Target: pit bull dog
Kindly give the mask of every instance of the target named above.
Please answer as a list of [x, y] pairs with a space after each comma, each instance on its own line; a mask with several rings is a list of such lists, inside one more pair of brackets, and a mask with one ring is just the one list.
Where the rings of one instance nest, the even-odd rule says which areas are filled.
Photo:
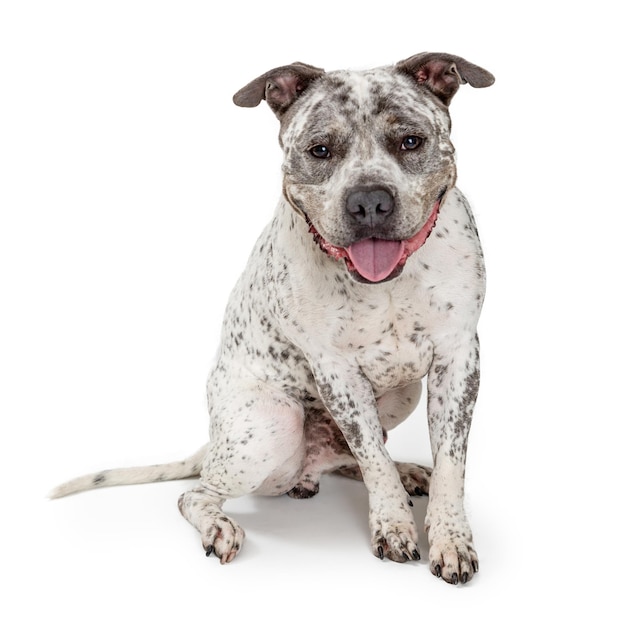
[[[110, 470], [79, 478], [55, 489], [53, 498], [89, 488], [200, 476], [199, 485], [180, 496], [179, 511], [200, 532], [204, 550], [229, 563], [243, 546], [244, 530], [221, 509], [227, 499], [249, 494], [282, 495], [305, 499], [318, 493], [321, 474], [335, 471], [363, 481], [368, 491], [372, 552], [398, 562], [420, 559], [409, 495], [429, 495], [426, 520], [431, 571], [449, 583], [468, 582], [479, 567], [463, 502], [467, 440], [479, 383], [479, 348], [477, 326], [485, 291], [485, 270], [477, 231], [468, 202], [455, 186], [456, 171], [448, 105], [461, 84], [484, 88], [495, 81], [489, 72], [455, 55], [423, 52], [391, 66], [362, 71], [326, 71], [307, 64], [295, 63], [272, 69], [243, 87], [233, 98], [236, 105], [254, 108], [264, 99], [280, 121], [279, 141], [284, 153], [282, 194], [274, 217], [260, 237], [231, 296], [225, 313], [219, 354], [208, 383], [211, 441], [186, 461], [143, 468]], [[427, 376], [427, 413], [434, 469], [408, 463], [394, 463], [385, 447], [387, 432], [408, 417], [416, 406]]]

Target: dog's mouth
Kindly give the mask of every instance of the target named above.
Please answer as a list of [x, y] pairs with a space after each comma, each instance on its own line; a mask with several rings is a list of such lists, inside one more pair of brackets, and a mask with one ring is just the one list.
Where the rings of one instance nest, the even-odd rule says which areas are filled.
[[320, 234], [307, 216], [305, 216], [309, 227], [309, 232], [313, 234], [315, 240], [322, 250], [336, 260], [344, 259], [348, 269], [359, 282], [378, 283], [397, 277], [401, 272], [408, 258], [424, 244], [435, 226], [442, 200], [445, 194], [445, 190], [439, 196], [426, 222], [418, 232], [410, 238], [405, 240], [390, 240], [373, 237], [360, 240], [345, 248], [336, 246], [325, 240]]

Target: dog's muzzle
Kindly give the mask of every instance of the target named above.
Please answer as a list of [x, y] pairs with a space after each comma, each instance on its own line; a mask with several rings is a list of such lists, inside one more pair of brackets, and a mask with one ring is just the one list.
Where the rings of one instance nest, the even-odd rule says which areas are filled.
[[[336, 260], [344, 259], [348, 269], [359, 282], [377, 283], [394, 278], [400, 274], [408, 258], [424, 244], [435, 226], [439, 211], [446, 189], [444, 189], [438, 197], [425, 223], [415, 235], [405, 240], [393, 240], [371, 237], [361, 239], [345, 248], [333, 245], [322, 237], [308, 217], [305, 215], [311, 233], [322, 250]], [[347, 200], [346, 209], [355, 219], [360, 224], [375, 228], [380, 226], [394, 210], [393, 197], [383, 189], [366, 190], [360, 190], [351, 193]]]

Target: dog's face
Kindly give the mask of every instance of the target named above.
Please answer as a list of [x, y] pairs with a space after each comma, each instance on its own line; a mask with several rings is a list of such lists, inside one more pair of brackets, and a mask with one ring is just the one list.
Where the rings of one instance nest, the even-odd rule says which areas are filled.
[[[457, 67], [465, 63], [486, 82], [490, 74], [456, 57], [431, 60], [419, 55], [395, 66], [360, 72], [340, 71], [329, 73], [299, 63], [276, 69], [246, 87], [235, 96], [235, 101], [248, 107], [254, 104], [260, 88], [281, 121], [280, 142], [284, 151], [283, 192], [290, 204], [309, 224], [312, 235], [324, 251], [338, 260], [343, 259], [350, 274], [359, 282], [379, 282], [399, 276], [408, 257], [423, 244], [435, 223], [440, 205], [447, 190], [454, 186], [456, 175], [453, 147], [449, 137], [450, 123], [447, 104], [460, 83], [465, 81]], [[414, 63], [419, 56], [425, 63]]]
[[377, 282], [398, 274], [410, 252], [411, 241], [424, 227], [448, 188], [453, 188], [456, 176], [453, 147], [449, 138], [449, 120], [447, 109], [425, 90], [419, 89], [411, 78], [397, 71], [380, 69], [367, 72], [335, 72], [319, 78], [285, 116], [281, 130], [281, 141], [284, 151], [284, 193], [291, 204], [309, 220], [323, 249], [335, 255], [335, 248], [346, 251], [347, 266], [355, 278]]

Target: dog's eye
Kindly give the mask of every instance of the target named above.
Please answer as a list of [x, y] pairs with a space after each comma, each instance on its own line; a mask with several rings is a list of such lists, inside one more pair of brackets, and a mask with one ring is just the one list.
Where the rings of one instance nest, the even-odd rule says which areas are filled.
[[314, 145], [309, 151], [311, 155], [317, 158], [324, 159], [330, 158], [331, 154], [329, 148], [324, 145]]
[[401, 150], [409, 151], [410, 150], [414, 150], [419, 147], [422, 143], [422, 138], [415, 135], [409, 135], [404, 138], [401, 144]]

